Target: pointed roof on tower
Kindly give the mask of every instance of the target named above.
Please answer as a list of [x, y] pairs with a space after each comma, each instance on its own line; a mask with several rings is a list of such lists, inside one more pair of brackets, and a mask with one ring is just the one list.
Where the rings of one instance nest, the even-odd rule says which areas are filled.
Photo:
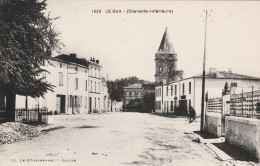
[[164, 33], [163, 37], [161, 41], [161, 43], [159, 47], [158, 52], [162, 52], [167, 53], [176, 54], [175, 52], [172, 44], [169, 40], [167, 26], [166, 29]]

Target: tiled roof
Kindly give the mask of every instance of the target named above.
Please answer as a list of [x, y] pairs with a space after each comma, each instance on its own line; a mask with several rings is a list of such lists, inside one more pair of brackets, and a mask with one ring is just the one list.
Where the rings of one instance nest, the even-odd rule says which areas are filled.
[[169, 53], [176, 54], [173, 47], [172, 43], [169, 41], [168, 32], [167, 27], [164, 34], [160, 45], [158, 51], [159, 52]]
[[54, 58], [70, 63], [74, 63], [87, 67], [89, 66], [89, 61], [88, 61], [85, 59], [78, 58], [70, 56], [65, 54], [60, 54], [62, 55], [59, 55], [53, 58], [56, 59]]
[[131, 85], [126, 86], [128, 87], [124, 87], [124, 88], [129, 89], [138, 89], [142, 88], [142, 84], [133, 84]]
[[[231, 72], [222, 71], [218, 71], [214, 74], [212, 74], [206, 73], [206, 78], [210, 78], [225, 79], [240, 79], [255, 80], [260, 80], [260, 78], [259, 77], [255, 77], [239, 74], [238, 74]], [[194, 78], [202, 78], [202, 75], [196, 75], [198, 76], [194, 76]]]

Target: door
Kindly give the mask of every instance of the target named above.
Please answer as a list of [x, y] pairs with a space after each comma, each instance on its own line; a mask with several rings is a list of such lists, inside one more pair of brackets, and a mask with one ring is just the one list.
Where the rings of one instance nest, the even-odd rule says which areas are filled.
[[92, 97], [89, 97], [89, 113], [92, 113]]
[[61, 100], [60, 103], [61, 104], [60, 109], [60, 113], [65, 113], [65, 95], [61, 95], [60, 100]]
[[180, 100], [180, 108], [179, 106], [180, 110], [180, 114], [183, 115], [185, 115], [186, 117], [188, 109], [187, 108], [187, 100]]

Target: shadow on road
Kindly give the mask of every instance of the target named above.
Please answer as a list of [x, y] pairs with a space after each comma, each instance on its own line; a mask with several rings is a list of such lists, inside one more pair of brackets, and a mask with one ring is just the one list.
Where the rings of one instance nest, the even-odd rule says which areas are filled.
[[[226, 142], [220, 142], [222, 143], [215, 142], [217, 143], [212, 143], [213, 145], [219, 149], [227, 154], [235, 160], [245, 161], [249, 161], [258, 162], [258, 159], [252, 154], [248, 151], [237, 145], [233, 145]], [[195, 131], [193, 132], [199, 135], [204, 139], [207, 140], [211, 140], [219, 138], [211, 134], [206, 132]]]
[[99, 128], [97, 126], [83, 125], [81, 126], [74, 127], [77, 128], [81, 129], [86, 128]]
[[213, 139], [218, 138], [212, 134], [205, 132], [197, 131], [195, 131], [193, 132], [199, 135], [204, 139]]
[[171, 114], [155, 113], [150, 113], [151, 115], [155, 115], [169, 118], [187, 118], [187, 116], [179, 116]]
[[252, 154], [248, 151], [236, 145], [232, 145], [228, 143], [224, 142], [225, 143], [213, 143], [213, 145], [214, 145], [224, 152], [232, 157], [233, 159], [243, 161], [249, 161], [258, 162], [257, 158]]

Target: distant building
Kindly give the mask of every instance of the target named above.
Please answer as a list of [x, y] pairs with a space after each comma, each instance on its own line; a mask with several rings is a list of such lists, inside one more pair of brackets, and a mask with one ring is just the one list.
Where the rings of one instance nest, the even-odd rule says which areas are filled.
[[123, 105], [123, 102], [119, 101], [119, 102], [115, 100], [114, 99], [111, 103], [111, 111], [114, 112], [118, 112], [122, 111], [123, 107], [122, 109]]
[[101, 93], [102, 103], [102, 107], [101, 112], [106, 112], [110, 111], [109, 105], [109, 101], [110, 97], [108, 91], [108, 89], [106, 81], [104, 78], [101, 78]]
[[[108, 109], [108, 100], [109, 96], [107, 90], [107, 86], [105, 80], [101, 78], [101, 70], [102, 66], [100, 65], [98, 60], [94, 60], [92, 57], [90, 61], [83, 59], [77, 58], [76, 54], [72, 54], [68, 55], [63, 54], [58, 56], [54, 57], [49, 60], [50, 64], [46, 61], [43, 67], [49, 72], [43, 72], [40, 76], [44, 79], [41, 81], [46, 81], [54, 85], [53, 92], [49, 91], [44, 95], [44, 98], [33, 98], [29, 97], [28, 102], [28, 108], [48, 108], [48, 110], [53, 112], [71, 114], [86, 113], [101, 112]], [[17, 95], [16, 108], [25, 108], [25, 96], [21, 96]]]
[[155, 86], [154, 83], [147, 83], [143, 84], [139, 83], [137, 84], [133, 84], [126, 87], [124, 87], [124, 95], [123, 104], [125, 105], [130, 104], [128, 103], [132, 100], [137, 100], [135, 99], [142, 101], [145, 94], [148, 93], [153, 92], [154, 94], [154, 90]]
[[[167, 28], [166, 30], [161, 43], [158, 51], [155, 58], [156, 66], [155, 73], [156, 71], [155, 78], [156, 83], [155, 92], [155, 102], [156, 112], [161, 113], [174, 113], [178, 112], [184, 115], [188, 113], [191, 106], [195, 109], [197, 115], [199, 115], [201, 110], [202, 88], [202, 75], [195, 76], [183, 79], [183, 71], [176, 71], [177, 62], [177, 54], [174, 52], [172, 44], [169, 41], [167, 35]], [[232, 86], [236, 86], [236, 88], [231, 88], [241, 93], [242, 90], [247, 91], [253, 87], [257, 90], [260, 88], [260, 78], [247, 76], [245, 75], [233, 73], [231, 68], [229, 71], [219, 71], [215, 68], [211, 68], [206, 75], [205, 93], [207, 92], [209, 97], [220, 97], [226, 82]]]
[[123, 104], [125, 105], [129, 104], [130, 101], [136, 99], [142, 100], [144, 92], [142, 85], [143, 84], [134, 84], [130, 85], [126, 87], [124, 87], [124, 95]]

